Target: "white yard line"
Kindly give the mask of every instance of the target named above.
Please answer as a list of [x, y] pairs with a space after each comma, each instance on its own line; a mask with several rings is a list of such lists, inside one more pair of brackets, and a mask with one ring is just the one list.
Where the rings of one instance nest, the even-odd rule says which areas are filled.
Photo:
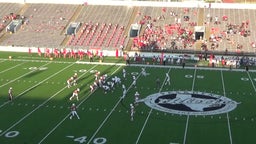
[[[31, 70], [31, 71], [20, 76], [12, 80], [11, 80], [8, 82], [2, 85], [0, 85], [0, 88], [9, 84], [27, 75], [34, 72], [36, 70]], [[51, 63], [51, 62], [47, 63], [44, 65], [39, 67], [43, 67]]]
[[[187, 133], [189, 124], [189, 115], [187, 115], [187, 117], [185, 129], [183, 141], [183, 144], [186, 144]], [[195, 69], [194, 74], [192, 86], [191, 90], [194, 91], [194, 87], [196, 75], [196, 70], [198, 69]]]
[[0, 60], [0, 63], [7, 61], [5, 60]]
[[[232, 135], [230, 121], [229, 117], [229, 113], [226, 113], [227, 117], [227, 121], [229, 134], [230, 144], [234, 143], [232, 141]], [[223, 72], [221, 70], [221, 80], [222, 78], [223, 92], [225, 98], [226, 96], [225, 85], [223, 76]]]
[[[51, 134], [66, 120], [70, 114], [69, 112], [56, 126], [43, 137], [38, 144], [40, 144]], [[86, 101], [92, 94], [91, 92], [89, 95], [89, 96], [82, 100], [78, 105], [78, 107]], [[110, 75], [112, 75], [122, 66], [120, 66]], [[110, 113], [112, 113], [111, 111]]]
[[[119, 100], [115, 105], [107, 116], [103, 121], [95, 132], [92, 136], [87, 143], [88, 144], [90, 144], [93, 139], [94, 139], [96, 135], [106, 122], [115, 110], [116, 108], [120, 103], [123, 99], [121, 97]], [[141, 72], [136, 78], [136, 80], [141, 76]], [[131, 84], [127, 90], [128, 93], [129, 90], [129, 88], [130, 90], [132, 86]]]
[[[73, 64], [72, 64], [68, 66], [63, 69], [62, 69], [59, 71], [48, 77], [42, 81], [41, 81], [35, 85], [34, 85], [31, 87], [27, 89], [18, 95], [19, 96], [14, 97], [14, 99], [18, 98], [24, 94], [25, 93], [31, 90], [41, 84], [53, 77], [66, 69], [75, 64], [74, 62]], [[12, 101], [7, 101], [1, 105], [0, 104], [0, 108], [1, 108], [7, 104], [11, 102]]]
[[19, 66], [24, 64], [26, 62], [21, 63], [19, 64], [4, 70], [0, 72], [0, 74], [4, 73], [5, 72], [15, 68]]
[[[2, 136], [11, 129], [20, 123], [34, 112], [39, 109], [39, 108], [43, 106], [49, 101], [65, 89], [67, 86], [66, 86], [60, 90], [56, 93], [50, 97], [41, 104], [35, 108], [35, 109], [28, 113], [18, 121], [11, 126], [0, 134], [0, 136]], [[55, 74], [57, 74], [61, 72], [75, 64], [75, 63], [72, 64], [66, 67], [60, 71]]]
[[[153, 110], [152, 108], [151, 108], [144, 123], [142, 128], [138, 136], [135, 144], [138, 144], [144, 130], [149, 119], [149, 117], [150, 117]], [[166, 79], [166, 76], [165, 79], [162, 84], [161, 89], [160, 87], [159, 91], [160, 93], [165, 83]], [[168, 73], [170, 72], [171, 68], [169, 68]]]
[[247, 73], [253, 87], [255, 92], [256, 92], [256, 88], [250, 75], [248, 71]]

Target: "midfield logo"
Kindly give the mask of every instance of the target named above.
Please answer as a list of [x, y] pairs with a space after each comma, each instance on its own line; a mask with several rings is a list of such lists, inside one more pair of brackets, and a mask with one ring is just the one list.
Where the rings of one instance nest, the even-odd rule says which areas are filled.
[[187, 115], [212, 115], [230, 112], [231, 111], [235, 109], [239, 103], [228, 98], [223, 96], [210, 93], [197, 92], [187, 91], [169, 91], [167, 92], [156, 93], [151, 95], [150, 95], [144, 99], [140, 100], [139, 101], [139, 102], [143, 102], [150, 107], [157, 110], [169, 113]]

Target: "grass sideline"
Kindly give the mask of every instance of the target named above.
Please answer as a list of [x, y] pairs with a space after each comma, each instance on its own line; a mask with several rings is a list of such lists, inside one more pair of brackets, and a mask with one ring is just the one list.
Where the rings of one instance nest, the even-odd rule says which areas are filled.
[[[254, 136], [256, 129], [256, 118], [255, 111], [256, 91], [255, 87], [256, 81], [256, 75], [254, 71], [234, 70], [211, 68], [191, 67], [171, 66], [149, 65], [143, 65], [125, 66], [122, 59], [109, 58], [105, 60], [115, 64], [112, 65], [105, 65], [97, 63], [89, 64], [78, 64], [73, 60], [45, 60], [40, 58], [35, 60], [26, 58], [26, 54], [13, 54], [12, 60], [7, 59], [10, 53], [1, 53], [0, 56], [0, 114], [0, 143], [6, 144], [15, 143], [69, 143], [116, 144], [128, 144], [133, 143], [142, 144], [147, 143], [154, 144], [159, 143], [163, 144], [178, 143], [198, 144], [235, 143], [256, 143]], [[214, 115], [188, 115], [174, 114], [153, 109], [142, 102], [135, 108], [135, 112], [134, 121], [130, 121], [130, 115], [129, 104], [134, 102], [134, 94], [137, 90], [141, 95], [141, 98], [145, 98], [150, 95], [167, 91], [190, 91], [217, 94], [231, 99], [239, 103], [233, 111], [226, 113]], [[94, 74], [90, 71], [97, 70], [104, 74], [121, 77], [123, 67], [127, 72], [127, 79], [122, 81], [127, 87], [128, 92], [125, 98], [121, 101], [122, 90], [121, 86], [116, 86], [114, 91], [106, 94], [101, 89], [97, 89], [94, 93], [90, 93], [89, 86], [94, 80]], [[69, 108], [72, 103], [79, 104], [78, 113], [81, 118], [80, 120], [74, 119], [69, 121]], [[78, 85], [69, 89], [66, 86], [66, 79], [71, 76], [76, 71], [79, 76]], [[81, 89], [80, 97], [80, 101], [68, 101], [73, 90], [78, 87]], [[13, 87], [15, 98], [13, 102], [7, 102], [7, 93], [9, 87]], [[171, 77], [171, 86], [164, 85], [165, 77], [165, 73], [169, 73]], [[131, 74], [138, 78], [137, 83], [137, 88], [130, 87], [132, 82]], [[145, 67], [148, 74], [146, 77], [140, 75], [141, 67]], [[161, 81], [161, 87], [157, 90], [155, 81], [158, 76]]]

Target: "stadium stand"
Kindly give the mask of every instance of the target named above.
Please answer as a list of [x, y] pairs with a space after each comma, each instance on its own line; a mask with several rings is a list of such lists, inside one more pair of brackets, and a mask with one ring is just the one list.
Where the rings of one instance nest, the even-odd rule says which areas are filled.
[[[121, 48], [126, 50], [152, 52], [167, 52], [178, 53], [182, 52], [189, 53], [199, 53], [206, 52], [220, 54], [254, 54], [256, 45], [256, 36], [254, 28], [256, 23], [254, 14], [255, 10], [254, 6], [243, 5], [244, 8], [234, 5], [227, 5], [223, 6], [205, 3], [198, 3], [190, 5], [192, 3], [168, 3], [168, 5], [163, 5], [166, 3], [156, 2], [152, 4], [148, 2], [143, 2], [132, 5], [126, 1], [118, 2], [112, 2], [103, 4], [86, 2], [78, 4], [25, 3], [23, 4], [4, 3], [0, 5], [0, 15], [3, 19], [0, 23], [0, 45], [5, 46], [14, 46], [64, 48], [69, 48], [86, 49], [95, 48], [107, 50], [113, 50]], [[22, 16], [23, 23], [20, 29], [15, 33], [9, 33], [4, 30], [13, 18], [9, 18], [11, 14], [17, 16]], [[82, 23], [76, 34], [67, 35], [65, 32], [70, 23]], [[141, 25], [140, 32], [137, 37], [130, 38], [129, 35], [130, 26], [137, 23]]]

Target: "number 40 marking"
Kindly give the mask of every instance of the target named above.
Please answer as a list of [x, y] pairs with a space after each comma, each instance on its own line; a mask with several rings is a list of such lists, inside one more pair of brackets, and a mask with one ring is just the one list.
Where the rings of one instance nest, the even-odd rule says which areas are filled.
[[[99, 137], [94, 139], [93, 140], [93, 144], [105, 144], [107, 141], [107, 139], [103, 137]], [[86, 143], [87, 139], [87, 136], [80, 136], [82, 137], [78, 137], [73, 139], [75, 142], [82, 143]], [[66, 136], [72, 138], [74, 137], [72, 136], [73, 137], [69, 136]]]

